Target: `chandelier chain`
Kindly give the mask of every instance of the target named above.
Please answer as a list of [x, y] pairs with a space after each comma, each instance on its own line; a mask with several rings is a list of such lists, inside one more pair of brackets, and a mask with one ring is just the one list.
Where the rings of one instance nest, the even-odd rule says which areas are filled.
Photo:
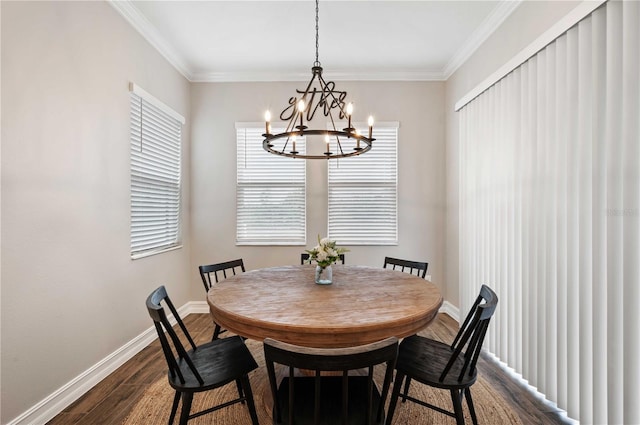
[[315, 40], [316, 42], [316, 49], [315, 66], [320, 66], [319, 57], [319, 0], [316, 0], [316, 8], [315, 12], [316, 12], [315, 18], [316, 24], [315, 28], [316, 32], [315, 36], [316, 36]]

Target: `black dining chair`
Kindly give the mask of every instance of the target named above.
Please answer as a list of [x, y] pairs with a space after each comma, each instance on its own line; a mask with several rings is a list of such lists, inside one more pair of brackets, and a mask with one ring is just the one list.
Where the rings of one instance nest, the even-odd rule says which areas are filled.
[[[398, 338], [390, 337], [385, 340], [361, 346], [345, 348], [312, 348], [293, 345], [267, 338], [264, 342], [265, 361], [274, 403], [273, 408], [273, 424], [300, 425], [319, 424], [367, 425], [384, 423], [384, 406], [389, 390], [398, 348]], [[381, 392], [373, 378], [374, 366], [386, 364]], [[288, 373], [278, 387], [275, 372], [275, 364], [285, 365]], [[303, 369], [312, 376], [294, 376], [295, 368]], [[366, 375], [349, 375], [349, 370], [366, 369]], [[320, 373], [328, 370], [335, 373], [328, 376]]]
[[[225, 279], [230, 276], [245, 272], [245, 267], [242, 259], [237, 259], [235, 260], [225, 262], [199, 266], [199, 272], [206, 292], [206, 294], [214, 283], [218, 283], [221, 279]], [[221, 328], [221, 326], [214, 321], [214, 330], [212, 340], [218, 339], [220, 334], [226, 332], [226, 330]]]
[[[173, 423], [181, 397], [182, 405], [179, 424], [185, 425], [189, 420], [237, 403], [247, 404], [252, 425], [258, 425], [258, 421], [248, 374], [258, 366], [241, 337], [233, 336], [213, 341], [197, 346], [182, 321], [168, 295], [164, 286], [160, 286], [149, 295], [146, 301], [147, 310], [154, 323], [169, 370], [168, 375], [169, 383], [176, 391], [168, 424]], [[238, 387], [239, 397], [196, 413], [190, 414], [191, 407], [194, 394], [218, 388], [235, 381]], [[176, 331], [169, 322], [163, 304], [168, 307], [191, 348], [187, 351]]]
[[[306, 253], [302, 253], [301, 256], [301, 265], [308, 264], [312, 263], [311, 262], [310, 258], [310, 254]], [[344, 266], [345, 262], [345, 255], [343, 254], [339, 254], [339, 259], [342, 265], [343, 264]]]
[[[391, 425], [398, 398], [404, 402], [408, 400], [455, 418], [457, 425], [463, 425], [465, 421], [461, 399], [466, 398], [473, 424], [478, 425], [470, 389], [477, 379], [476, 365], [490, 321], [497, 307], [498, 297], [489, 287], [483, 285], [478, 296], [451, 345], [417, 335], [405, 338], [400, 345], [396, 369], [396, 376], [393, 390], [390, 400], [386, 425]], [[450, 391], [454, 412], [407, 395], [412, 379], [425, 385]], [[402, 383], [406, 379], [403, 395], [400, 393]]]
[[394, 270], [398, 269], [402, 271], [410, 274], [414, 274], [422, 278], [425, 278], [428, 266], [428, 262], [420, 262], [401, 259], [394, 258], [390, 257], [385, 257], [384, 262], [384, 268], [390, 268]]

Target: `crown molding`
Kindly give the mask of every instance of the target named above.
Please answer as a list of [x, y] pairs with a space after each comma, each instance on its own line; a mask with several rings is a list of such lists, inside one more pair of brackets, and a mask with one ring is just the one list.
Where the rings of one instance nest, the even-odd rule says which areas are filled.
[[462, 47], [450, 60], [445, 67], [443, 71], [445, 81], [449, 78], [459, 67], [469, 59], [472, 55], [497, 29], [520, 4], [524, 0], [503, 0], [497, 5], [491, 13], [472, 34]]
[[334, 72], [326, 73], [331, 80], [338, 81], [349, 81], [353, 80], [360, 81], [444, 81], [445, 79], [444, 75], [441, 71], [425, 70], [400, 70], [388, 71], [376, 71], [354, 72]]
[[191, 73], [187, 64], [182, 56], [176, 52], [172, 46], [166, 41], [153, 24], [146, 19], [132, 3], [130, 0], [105, 0], [130, 23], [132, 27], [136, 30], [179, 72], [188, 80], [191, 81]]
[[[311, 72], [275, 72], [253, 71], [242, 71], [236, 72], [193, 73], [190, 82], [284, 82], [307, 81], [311, 78]], [[395, 70], [397, 71], [355, 72], [327, 72], [324, 76], [332, 81], [442, 81], [446, 80], [444, 73], [435, 71]]]

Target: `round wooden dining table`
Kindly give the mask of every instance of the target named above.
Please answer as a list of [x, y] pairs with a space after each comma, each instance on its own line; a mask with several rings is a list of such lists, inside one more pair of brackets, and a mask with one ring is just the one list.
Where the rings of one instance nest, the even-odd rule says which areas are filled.
[[329, 285], [319, 285], [315, 283], [315, 265], [285, 266], [253, 270], [230, 277], [212, 286], [207, 297], [213, 319], [224, 328], [239, 335], [261, 341], [267, 337], [302, 346], [332, 348], [362, 345], [381, 340], [390, 336], [403, 337], [415, 334], [433, 321], [443, 301], [440, 291], [434, 284], [416, 276], [394, 270], [361, 266], [339, 265], [333, 264], [333, 283]]

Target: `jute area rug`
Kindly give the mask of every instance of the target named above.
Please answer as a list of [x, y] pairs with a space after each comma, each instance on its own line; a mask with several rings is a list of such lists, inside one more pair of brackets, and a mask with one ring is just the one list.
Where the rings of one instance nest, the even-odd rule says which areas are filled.
[[[168, 385], [167, 377], [163, 377], [148, 388], [122, 424], [127, 425], [162, 425], [167, 424], [175, 391]], [[519, 418], [496, 392], [480, 377], [471, 389], [479, 425], [522, 424]], [[271, 409], [272, 401], [261, 342], [247, 340], [246, 343], [260, 367], [250, 374], [250, 379], [260, 425], [272, 424]], [[410, 402], [403, 403], [399, 401], [395, 411], [393, 424], [422, 424], [455, 425], [455, 419]], [[218, 424], [223, 425], [245, 425], [251, 423], [246, 405], [235, 404], [231, 406], [189, 421], [190, 425]], [[195, 394], [191, 412], [196, 412], [237, 397], [237, 389], [234, 382], [221, 388], [207, 392]], [[452, 411], [450, 395], [448, 391], [430, 388], [415, 382], [410, 386], [410, 394]], [[464, 408], [466, 417], [465, 422], [470, 424], [471, 421], [465, 401]], [[182, 405], [178, 409], [178, 417]], [[177, 417], [175, 423], [179, 422]]]

